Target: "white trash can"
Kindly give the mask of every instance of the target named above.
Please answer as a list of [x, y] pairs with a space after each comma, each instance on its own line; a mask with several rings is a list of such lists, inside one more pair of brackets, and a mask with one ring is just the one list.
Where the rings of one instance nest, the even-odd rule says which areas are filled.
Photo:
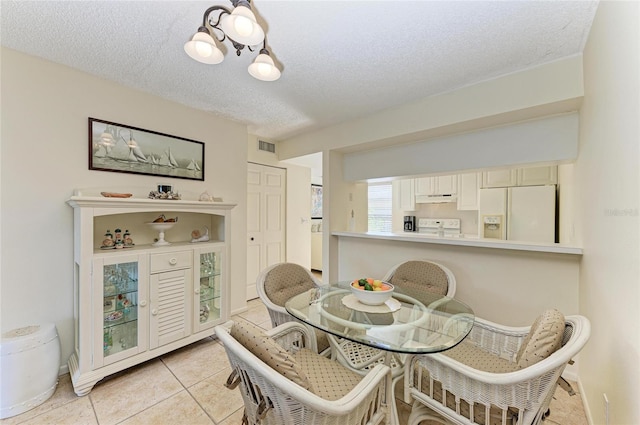
[[0, 419], [11, 417], [37, 407], [52, 396], [57, 386], [60, 363], [60, 344], [55, 325], [51, 324], [43, 324], [24, 327], [8, 331], [2, 334], [0, 342], [0, 353], [1, 357], [0, 372], [1, 389], [0, 394]]

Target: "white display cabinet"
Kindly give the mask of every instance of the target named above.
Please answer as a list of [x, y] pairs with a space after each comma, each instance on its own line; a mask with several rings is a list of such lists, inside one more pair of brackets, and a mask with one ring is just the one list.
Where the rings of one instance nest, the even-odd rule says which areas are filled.
[[[74, 210], [74, 301], [75, 341], [74, 350], [68, 362], [72, 382], [77, 395], [86, 395], [102, 378], [214, 334], [214, 326], [228, 320], [228, 244], [230, 233], [230, 211], [236, 205], [228, 203], [134, 198], [109, 198], [97, 196], [73, 196], [67, 202]], [[162, 215], [176, 219], [175, 224], [161, 235], [149, 224]], [[126, 233], [133, 243], [102, 247], [107, 234], [115, 235], [118, 228], [123, 238]], [[208, 240], [192, 242], [193, 229], [208, 235]], [[168, 244], [153, 245], [163, 238]]]

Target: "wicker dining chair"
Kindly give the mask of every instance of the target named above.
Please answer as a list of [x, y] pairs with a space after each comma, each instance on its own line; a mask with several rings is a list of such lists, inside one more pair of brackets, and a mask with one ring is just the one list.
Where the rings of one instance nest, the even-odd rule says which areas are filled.
[[233, 371], [225, 385], [231, 389], [239, 388], [245, 405], [243, 424], [258, 425], [280, 425], [284, 424], [311, 425], [339, 425], [346, 424], [375, 425], [388, 423], [385, 388], [388, 383], [390, 371], [387, 366], [378, 365], [363, 377], [335, 362], [308, 349], [309, 343], [313, 339], [307, 327], [297, 322], [289, 322], [265, 332], [248, 321], [237, 321], [215, 327], [216, 334], [224, 346]]
[[456, 290], [456, 280], [454, 274], [445, 266], [436, 262], [425, 260], [408, 260], [394, 266], [388, 271], [383, 280], [391, 283], [402, 291], [403, 294], [411, 296], [419, 300], [423, 293], [444, 295], [450, 297], [454, 297]]
[[[263, 270], [257, 278], [256, 285], [258, 296], [267, 308], [270, 316], [272, 326], [275, 327], [287, 322], [294, 321], [299, 322], [299, 320], [290, 315], [286, 310], [284, 306], [287, 300], [294, 296], [315, 288], [322, 286], [322, 283], [307, 269], [300, 265], [293, 263], [278, 263]], [[330, 345], [326, 333], [312, 328], [316, 336], [316, 341], [315, 341], [317, 352], [328, 356], [330, 352]]]
[[590, 335], [590, 323], [585, 317], [576, 315], [564, 317], [558, 310], [547, 310], [529, 327], [509, 327], [477, 318], [469, 335], [462, 343], [448, 351], [427, 355], [412, 355], [407, 358], [405, 372], [405, 402], [414, 402], [408, 424], [416, 425], [425, 420], [446, 424], [471, 425], [535, 425], [540, 423], [545, 416], [564, 369], [585, 345]]
[[[409, 260], [393, 266], [384, 277], [383, 281], [389, 282], [398, 287], [399, 292], [419, 300], [424, 299], [426, 295], [439, 294], [454, 297], [456, 288], [456, 281], [452, 272], [443, 265], [428, 260]], [[364, 373], [373, 365], [384, 362], [387, 352], [366, 346], [347, 340], [343, 340], [329, 336], [332, 349], [332, 357], [336, 359], [343, 364], [357, 371]], [[394, 379], [399, 380], [404, 373], [403, 356], [393, 353], [390, 362]]]

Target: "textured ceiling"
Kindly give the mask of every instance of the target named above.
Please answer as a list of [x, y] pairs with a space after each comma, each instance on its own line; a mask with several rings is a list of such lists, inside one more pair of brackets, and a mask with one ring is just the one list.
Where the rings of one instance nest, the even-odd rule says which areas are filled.
[[213, 5], [231, 6], [228, 0], [198, 1], [1, 1], [1, 41], [4, 46], [62, 64], [168, 99], [247, 124], [249, 131], [262, 137], [281, 140], [477, 82], [581, 53], [597, 7], [596, 1], [286, 1], [253, 0], [253, 8], [267, 34], [267, 42], [273, 57], [282, 69], [282, 77], [277, 82], [261, 82], [253, 79], [245, 70], [257, 54], [245, 50], [239, 58], [229, 50], [220, 65], [204, 65], [190, 59], [182, 48], [201, 23], [204, 10]]

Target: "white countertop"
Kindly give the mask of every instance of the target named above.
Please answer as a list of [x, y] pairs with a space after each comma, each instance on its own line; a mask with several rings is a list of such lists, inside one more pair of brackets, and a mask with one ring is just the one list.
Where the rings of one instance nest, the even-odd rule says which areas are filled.
[[530, 242], [524, 242], [481, 238], [473, 237], [441, 237], [409, 232], [394, 233], [380, 232], [357, 232], [335, 231], [330, 233], [334, 236], [376, 239], [436, 244], [498, 249], [555, 253], [577, 255], [582, 255], [582, 248], [561, 244], [550, 244]]

